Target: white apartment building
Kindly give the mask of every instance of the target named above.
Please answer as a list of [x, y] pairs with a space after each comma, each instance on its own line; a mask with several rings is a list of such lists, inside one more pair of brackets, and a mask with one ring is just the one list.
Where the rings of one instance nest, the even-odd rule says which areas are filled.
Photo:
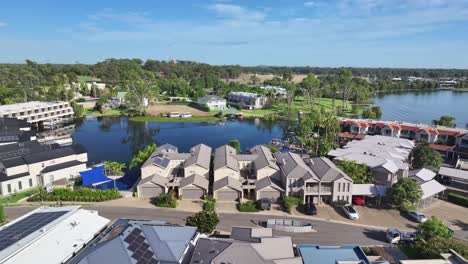
[[230, 92], [228, 95], [228, 101], [240, 104], [241, 106], [245, 106], [249, 108], [257, 109], [261, 109], [266, 104], [267, 98], [261, 95], [255, 94], [257, 93], [241, 92]]
[[226, 109], [226, 99], [222, 98], [218, 96], [213, 95], [209, 95], [204, 97], [198, 98], [197, 103], [203, 105], [205, 105], [211, 109], [209, 110], [222, 110]]
[[16, 118], [21, 120], [25, 120], [29, 123], [50, 122], [71, 118], [73, 117], [74, 112], [72, 108], [68, 102], [52, 102], [32, 101], [30, 102], [13, 104], [9, 105], [0, 105], [0, 117]]
[[62, 147], [57, 144], [47, 145], [43, 145], [36, 141], [30, 141], [0, 146], [0, 196], [6, 196], [39, 186], [51, 186], [58, 185], [63, 186], [63, 183], [79, 175], [79, 172], [86, 170], [87, 153], [84, 147], [80, 145], [75, 145]]

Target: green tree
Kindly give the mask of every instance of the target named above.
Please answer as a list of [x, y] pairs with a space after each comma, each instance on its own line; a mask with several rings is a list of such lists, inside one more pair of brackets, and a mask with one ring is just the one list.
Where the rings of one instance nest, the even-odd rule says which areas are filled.
[[358, 164], [354, 161], [339, 161], [337, 165], [337, 166], [353, 179], [353, 183], [356, 184], [368, 184], [373, 183], [374, 179], [372, 174], [367, 166], [359, 164]]
[[139, 151], [132, 159], [130, 162], [129, 167], [130, 169], [136, 166], [138, 166], [147, 160], [155, 150], [156, 150], [157, 146], [154, 142], [153, 144], [149, 145], [144, 149]]
[[316, 75], [312, 73], [310, 73], [302, 80], [301, 85], [302, 87], [305, 91], [309, 98], [311, 105], [311, 109], [313, 110], [315, 106], [315, 100], [318, 95], [320, 91], [320, 79], [316, 77]]
[[433, 238], [439, 238], [448, 239], [452, 238], [453, 234], [452, 232], [441, 220], [434, 216], [433, 215], [430, 219], [425, 222], [419, 224], [418, 232], [418, 236], [420, 239], [429, 240]]
[[415, 181], [408, 177], [407, 177], [400, 180], [396, 183], [389, 189], [387, 194], [392, 204], [400, 209], [400, 210], [405, 211], [414, 210], [417, 202], [421, 199], [423, 193], [420, 186]]
[[2, 224], [6, 222], [7, 220], [6, 215], [4, 211], [4, 207], [3, 204], [0, 203], [0, 224]]
[[292, 105], [294, 101], [295, 95], [297, 89], [296, 85], [292, 82], [283, 82], [283, 86], [286, 90], [287, 94], [286, 93], [287, 105], [287, 111], [288, 117], [290, 116], [292, 108]]
[[228, 145], [234, 148], [235, 149], [236, 149], [237, 154], [240, 154], [241, 152], [241, 145], [239, 140], [235, 139], [234, 140], [230, 140], [228, 143]]
[[186, 218], [186, 225], [188, 226], [192, 226], [197, 227], [197, 228], [199, 232], [209, 234], [213, 232], [219, 222], [219, 220], [218, 216], [215, 211], [209, 210], [204, 210]]
[[118, 175], [122, 173], [122, 170], [127, 166], [123, 163], [121, 163], [114, 161], [104, 161], [104, 166], [106, 170], [106, 175]]
[[363, 110], [362, 114], [362, 118], [369, 119], [376, 119], [376, 114], [371, 110], [373, 109], [367, 108]]
[[418, 253], [421, 258], [428, 259], [440, 258], [440, 254], [444, 253], [448, 253], [453, 250], [465, 258], [468, 258], [468, 242], [454, 239], [448, 239], [439, 237], [435, 237], [427, 240], [418, 240], [414, 248]]
[[80, 105], [75, 101], [70, 101], [70, 104], [73, 109], [74, 113], [74, 117], [77, 118], [79, 118], [83, 116], [83, 107]]
[[343, 110], [347, 108], [348, 106], [348, 100], [350, 93], [352, 89], [352, 77], [353, 79], [352, 72], [348, 69], [342, 69], [340, 72], [339, 79], [340, 89], [342, 94], [343, 106]]
[[127, 86], [128, 92], [126, 96], [126, 102], [127, 108], [132, 111], [139, 115], [145, 115], [146, 111], [147, 103], [155, 97], [158, 93], [159, 89], [156, 83], [144, 80], [139, 80], [133, 81], [128, 82]]
[[435, 121], [436, 125], [450, 127], [456, 127], [455, 118], [451, 116], [445, 115], [443, 116], [441, 116], [436, 122]]
[[412, 151], [410, 157], [412, 160], [411, 164], [413, 168], [417, 169], [424, 168], [429, 169], [436, 172], [438, 171], [443, 161], [440, 153], [435, 150], [431, 148], [429, 143], [424, 141], [420, 141]]

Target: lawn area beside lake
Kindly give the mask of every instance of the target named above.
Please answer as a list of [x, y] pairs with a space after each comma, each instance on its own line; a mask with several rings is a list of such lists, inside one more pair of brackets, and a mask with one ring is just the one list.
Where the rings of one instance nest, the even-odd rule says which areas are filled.
[[209, 122], [216, 121], [220, 120], [220, 119], [213, 116], [193, 116], [189, 118], [175, 118], [156, 116], [138, 116], [134, 117], [130, 117], [129, 119], [130, 121], [143, 122]]
[[102, 113], [91, 108], [84, 108], [83, 111], [83, 116], [90, 115], [97, 117], [104, 116], [121, 116], [126, 114], [125, 111], [124, 111], [120, 109], [104, 109]]

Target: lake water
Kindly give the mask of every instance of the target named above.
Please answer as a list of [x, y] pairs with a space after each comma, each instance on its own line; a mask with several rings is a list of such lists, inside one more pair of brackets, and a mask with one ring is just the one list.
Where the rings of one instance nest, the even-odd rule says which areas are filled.
[[438, 119], [443, 115], [449, 115], [456, 118], [457, 127], [467, 127], [468, 121], [468, 92], [457, 92], [445, 90], [443, 91], [413, 92], [409, 92], [381, 95], [374, 98], [374, 103], [382, 108], [383, 113], [382, 120], [389, 121], [395, 120], [419, 123], [431, 124], [433, 120]]
[[262, 144], [270, 142], [272, 138], [282, 138], [283, 134], [283, 130], [287, 128], [286, 123], [282, 122], [261, 121], [260, 119], [227, 122], [223, 125], [204, 123], [194, 123], [182, 122], [178, 123], [144, 122], [133, 122], [124, 117], [106, 117], [93, 120], [83, 120], [82, 124], [77, 124], [73, 136], [74, 143], [79, 143], [84, 145], [88, 151], [89, 164], [98, 163], [105, 160], [110, 160], [123, 162], [127, 163], [136, 152], [152, 142], [156, 142], [159, 146], [167, 142], [178, 147], [180, 151], [184, 152], [189, 150], [193, 146], [200, 143], [206, 144], [214, 149], [226, 143], [232, 139], [238, 139], [241, 143], [241, 148], [244, 150], [258, 144]]

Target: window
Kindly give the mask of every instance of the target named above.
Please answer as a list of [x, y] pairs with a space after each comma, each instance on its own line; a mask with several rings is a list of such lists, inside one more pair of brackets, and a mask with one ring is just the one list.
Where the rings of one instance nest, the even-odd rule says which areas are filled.
[[340, 193], [341, 189], [341, 183], [338, 183], [338, 190]]
[[55, 176], [51, 175], [49, 177], [51, 183], [54, 182], [54, 177]]
[[29, 187], [32, 187], [33, 186], [33, 182], [32, 179], [29, 179]]
[[22, 183], [20, 180], [18, 183], [18, 189], [21, 190], [22, 190]]
[[347, 183], [347, 192], [350, 192], [350, 183]]
[[7, 184], [7, 192], [10, 193], [11, 193], [11, 184]]

